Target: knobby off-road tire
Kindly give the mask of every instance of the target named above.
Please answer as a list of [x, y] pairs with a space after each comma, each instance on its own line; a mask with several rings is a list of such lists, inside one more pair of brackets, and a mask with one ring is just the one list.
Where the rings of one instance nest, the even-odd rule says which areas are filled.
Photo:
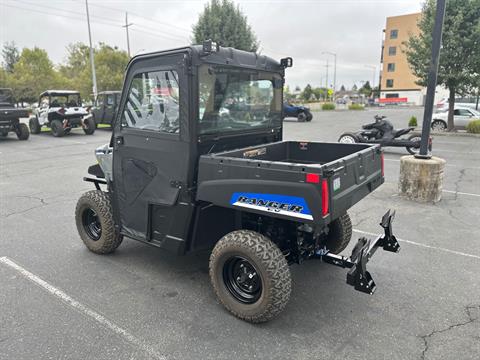
[[[209, 271], [212, 284], [216, 296], [226, 309], [239, 318], [254, 323], [264, 322], [270, 320], [282, 311], [289, 301], [291, 290], [291, 278], [289, 266], [285, 257], [277, 246], [268, 238], [256, 232], [247, 230], [238, 230], [225, 235], [215, 246], [210, 256]], [[254, 292], [250, 294], [252, 298], [243, 299], [235, 289], [235, 284], [240, 279], [234, 269], [245, 272], [245, 267], [249, 268], [250, 272], [243, 274], [248, 281], [253, 281], [255, 286]], [[241, 286], [245, 286], [245, 283], [236, 288], [242, 290]], [[255, 291], [260, 283], [260, 291]], [[234, 276], [230, 276], [232, 268]], [[255, 274], [253, 279], [248, 276]]]
[[16, 134], [18, 139], [21, 140], [26, 140], [29, 138], [30, 134], [30, 133], [29, 129], [27, 125], [23, 123], [19, 123], [16, 129]]
[[32, 134], [39, 134], [41, 131], [41, 127], [40, 125], [37, 117], [32, 117], [29, 119], [29, 123], [30, 131]]
[[349, 213], [345, 213], [330, 224], [326, 242], [326, 247], [332, 254], [337, 254], [343, 251], [348, 245], [351, 239], [352, 233], [352, 225], [351, 220], [348, 214]]
[[94, 119], [91, 117], [84, 120], [84, 125], [83, 130], [86, 135], [90, 135], [94, 134], [96, 128], [96, 124]]
[[61, 121], [59, 120], [53, 120], [51, 123], [51, 131], [54, 137], [63, 137], [65, 134], [65, 130]]
[[[109, 195], [101, 190], [93, 190], [85, 193], [81, 196], [76, 205], [75, 216], [77, 229], [82, 240], [89, 250], [97, 254], [105, 254], [112, 253], [121, 243], [124, 238], [115, 231], [113, 215]], [[95, 219], [95, 224], [90, 221]]]

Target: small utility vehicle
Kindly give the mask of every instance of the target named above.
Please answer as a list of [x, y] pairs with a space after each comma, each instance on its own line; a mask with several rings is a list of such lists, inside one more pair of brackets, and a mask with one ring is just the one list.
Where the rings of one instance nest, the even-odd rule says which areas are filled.
[[82, 127], [86, 135], [92, 135], [95, 130], [95, 121], [91, 118], [85, 118], [88, 113], [82, 105], [80, 94], [78, 91], [64, 90], [48, 90], [39, 95], [38, 107], [35, 111], [34, 115], [29, 119], [29, 126], [32, 134], [39, 134], [43, 126], [49, 127], [54, 137], [61, 137], [71, 132], [71, 128]]
[[288, 102], [284, 102], [283, 108], [284, 118], [289, 117], [295, 117], [300, 122], [306, 122], [304, 121], [310, 122], [313, 118], [313, 116], [309, 108], [304, 106], [299, 105], [295, 105]]
[[[399, 129], [395, 129], [392, 123], [383, 116], [375, 115], [375, 122], [367, 124], [362, 126], [362, 130], [355, 132], [345, 132], [339, 137], [338, 142], [350, 144], [353, 143], [361, 143], [378, 144], [383, 147], [405, 147], [408, 152], [412, 155], [418, 153], [420, 146], [421, 138], [421, 134], [412, 134], [405, 139], [401, 137], [413, 131], [416, 127], [411, 127]], [[429, 148], [431, 151], [432, 141], [430, 137], [429, 142]]]
[[74, 214], [79, 235], [89, 250], [99, 254], [112, 253], [126, 236], [180, 255], [206, 249], [212, 250], [209, 265], [211, 282], [218, 299], [235, 316], [251, 322], [267, 321], [283, 310], [289, 300], [291, 289], [290, 264], [299, 264], [308, 259], [320, 259], [328, 263], [349, 269], [346, 282], [364, 293], [372, 294], [376, 286], [365, 266], [378, 247], [395, 252], [400, 248], [391, 231], [392, 213], [388, 212], [381, 221], [386, 233], [373, 240], [360, 239], [350, 257], [339, 256], [351, 240], [352, 226], [347, 210], [383, 183], [383, 155], [378, 145], [282, 141], [282, 94], [285, 68], [292, 65], [291, 57], [279, 62], [265, 56], [228, 48], [219, 48], [209, 40], [201, 45], [135, 56], [128, 65], [121, 99], [110, 143], [95, 150], [99, 164], [90, 166], [86, 180], [95, 184], [96, 189], [81, 195]]
[[0, 88], [0, 137], [7, 137], [9, 132], [15, 132], [19, 140], [28, 140], [30, 133], [27, 125], [20, 122], [20, 118], [28, 118], [29, 115], [27, 110], [20, 108], [16, 108], [13, 103], [13, 94], [11, 89], [7, 88]]
[[105, 124], [112, 125], [118, 106], [120, 98], [121, 91], [105, 91], [97, 94], [97, 96], [94, 102], [94, 106], [89, 109], [90, 115], [93, 119], [96, 125], [101, 124]]

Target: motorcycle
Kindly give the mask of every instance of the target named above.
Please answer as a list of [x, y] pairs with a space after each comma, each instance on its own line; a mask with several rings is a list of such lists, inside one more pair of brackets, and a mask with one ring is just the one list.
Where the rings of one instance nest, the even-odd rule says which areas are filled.
[[[386, 120], [386, 116], [375, 115], [375, 122], [361, 126], [363, 130], [356, 132], [348, 132], [344, 133], [339, 137], [338, 142], [343, 143], [368, 143], [379, 144], [383, 147], [387, 146], [400, 147], [405, 147], [408, 152], [413, 155], [419, 152], [421, 138], [421, 134], [412, 134], [407, 138], [400, 138], [400, 137], [409, 133], [416, 128], [412, 127], [398, 129], [394, 129], [394, 127], [390, 121]], [[432, 144], [432, 139], [429, 137], [429, 149], [431, 152]]]

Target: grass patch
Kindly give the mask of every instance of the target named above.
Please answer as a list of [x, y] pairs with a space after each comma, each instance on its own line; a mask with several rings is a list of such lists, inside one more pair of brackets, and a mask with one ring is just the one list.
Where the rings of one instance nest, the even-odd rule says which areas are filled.
[[322, 110], [335, 110], [335, 104], [331, 103], [326, 103], [322, 104]]
[[360, 104], [350, 104], [348, 107], [349, 110], [364, 110], [364, 106]]
[[480, 134], [480, 119], [478, 120], [474, 120], [469, 122], [466, 128], [467, 132], [476, 134]]

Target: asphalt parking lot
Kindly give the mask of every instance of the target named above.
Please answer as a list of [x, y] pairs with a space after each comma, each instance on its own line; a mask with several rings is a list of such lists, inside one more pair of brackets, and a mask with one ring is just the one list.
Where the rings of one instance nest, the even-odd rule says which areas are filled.
[[[109, 141], [110, 131], [100, 129], [92, 136], [85, 136], [81, 130], [63, 138], [54, 138], [47, 133], [30, 137], [29, 141], [18, 142], [14, 134], [0, 141], [0, 359], [338, 359], [477, 359], [480, 350], [480, 137], [438, 136], [434, 138], [434, 154], [446, 160], [443, 200], [435, 205], [417, 204], [400, 198], [396, 193], [400, 158], [407, 153], [404, 149], [385, 149], [386, 183], [350, 210], [355, 238], [380, 232], [379, 220], [388, 207], [398, 210], [393, 230], [403, 246], [399, 254], [378, 252], [368, 266], [379, 288], [373, 296], [361, 294], [345, 284], [345, 270], [313, 261], [292, 268], [294, 290], [289, 305], [279, 317], [267, 324], [251, 325], [232, 316], [215, 300], [208, 276], [208, 258], [205, 254], [176, 258], [158, 249], [127, 239], [113, 255], [99, 256], [88, 252], [78, 236], [74, 221], [74, 209], [78, 196], [93, 186], [82, 181], [88, 166], [95, 162], [93, 149]], [[421, 118], [422, 108], [356, 112], [344, 111], [315, 113], [312, 123], [285, 122], [285, 139], [335, 141], [344, 130], [355, 130], [368, 121], [378, 112], [389, 116], [395, 125], [405, 127], [411, 114]]]

